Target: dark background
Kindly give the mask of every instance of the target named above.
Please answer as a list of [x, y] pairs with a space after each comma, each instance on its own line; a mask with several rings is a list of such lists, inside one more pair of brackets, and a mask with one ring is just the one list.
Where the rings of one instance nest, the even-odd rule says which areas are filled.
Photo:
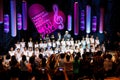
[[[119, 31], [120, 33], [120, 27], [119, 29], [120, 21], [120, 5], [119, 0], [27, 0], [27, 3], [28, 9], [32, 4], [37, 3], [42, 4], [46, 9], [48, 12], [52, 11], [52, 5], [54, 4], [58, 4], [60, 10], [62, 10], [65, 14], [67, 19], [67, 15], [69, 14], [73, 15], [73, 5], [75, 1], [78, 1], [80, 10], [85, 9], [85, 7], [87, 4], [91, 5], [92, 9], [92, 16], [95, 15], [97, 15], [98, 18], [100, 14], [99, 10], [101, 6], [102, 7], [105, 9], [105, 17], [104, 15], [105, 22], [104, 27], [104, 31], [108, 31], [107, 32], [110, 40], [114, 42], [115, 41], [118, 39], [114, 36], [117, 34], [115, 33]], [[3, 26], [4, 28], [3, 24], [0, 24], [0, 54], [6, 54], [10, 47], [14, 45], [14, 44], [18, 39], [20, 42], [21, 38], [25, 38], [26, 41], [28, 41], [29, 37], [32, 37], [34, 41], [37, 40], [39, 40], [39, 35], [33, 24], [30, 19], [28, 15], [28, 29], [27, 31], [21, 30], [22, 31], [17, 31], [17, 36], [13, 38], [12, 36], [11, 38], [10, 31], [8, 34], [4, 33]], [[10, 1], [8, 0], [3, 0], [4, 2], [4, 14], [10, 14], [10, 3], [9, 5]], [[70, 32], [72, 36], [76, 39], [81, 38], [81, 36], [85, 36], [86, 32], [85, 34], [86, 31], [82, 32], [81, 30], [80, 33], [78, 36], [74, 36], [73, 28], [71, 32]], [[16, 0], [17, 2], [17, 13], [21, 13], [22, 9], [21, 11], [21, 4], [22, 0]], [[90, 33], [101, 37], [102, 40], [105, 40], [103, 39], [104, 37], [104, 32], [103, 34], [99, 34], [98, 31], [95, 33]], [[62, 31], [61, 32], [62, 36], [63, 35], [65, 30], [66, 30], [67, 26], [67, 20], [65, 24], [66, 28]], [[98, 19], [98, 25], [99, 23], [99, 17]], [[59, 32], [57, 31], [53, 33]]]

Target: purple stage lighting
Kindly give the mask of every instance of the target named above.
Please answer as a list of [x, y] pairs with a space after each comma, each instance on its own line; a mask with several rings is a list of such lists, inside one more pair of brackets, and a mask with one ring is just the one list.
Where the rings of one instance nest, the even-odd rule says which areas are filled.
[[4, 32], [7, 33], [9, 32], [9, 16], [10, 15], [6, 14], [4, 16]]
[[19, 12], [17, 15], [17, 26], [18, 30], [21, 30], [22, 28], [22, 16]]
[[93, 16], [92, 19], [92, 31], [95, 32], [96, 32], [97, 26], [97, 16]]
[[83, 10], [81, 10], [81, 14], [80, 23], [80, 27], [81, 31], [84, 31], [85, 29], [85, 11]]
[[11, 17], [10, 15], [11, 19], [11, 36], [14, 37], [17, 35], [16, 24], [16, 0], [10, 0], [10, 13]]
[[79, 33], [79, 9], [78, 2], [75, 2], [74, 5], [74, 35], [78, 35]]
[[100, 20], [99, 29], [99, 33], [103, 33], [103, 29], [104, 21], [104, 8], [101, 8], [100, 11]]
[[91, 6], [87, 5], [86, 8], [86, 33], [90, 33], [91, 31], [90, 32], [91, 28], [90, 25], [91, 27]]
[[[23, 0], [22, 3], [22, 18], [23, 16], [22, 21], [23, 25], [22, 23], [23, 29], [23, 30], [27, 30], [27, 2]], [[34, 13], [34, 12], [33, 11], [33, 13]]]
[[72, 16], [70, 15], [68, 15], [68, 31], [71, 31], [72, 29]]

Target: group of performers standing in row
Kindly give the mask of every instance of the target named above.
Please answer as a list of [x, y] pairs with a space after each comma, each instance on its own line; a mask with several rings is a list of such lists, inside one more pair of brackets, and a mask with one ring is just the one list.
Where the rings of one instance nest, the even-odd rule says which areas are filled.
[[35, 58], [39, 57], [39, 54], [41, 54], [45, 57], [47, 58], [48, 57], [53, 54], [59, 54], [63, 53], [72, 54], [77, 53], [79, 52], [81, 56], [86, 52], [92, 52], [93, 54], [98, 51], [100, 51], [105, 52], [105, 48], [104, 44], [100, 44], [99, 38], [97, 37], [93, 38], [95, 37], [93, 35], [89, 35], [87, 34], [84, 38], [83, 36], [81, 41], [80, 39], [78, 40], [74, 40], [73, 36], [72, 38], [68, 31], [66, 31], [63, 37], [63, 39], [60, 33], [58, 33], [57, 40], [55, 39], [54, 35], [50, 35], [52, 36], [50, 38], [49, 35], [46, 35], [45, 39], [44, 37], [44, 40], [37, 41], [33, 42], [32, 37], [31, 39], [30, 37], [28, 42], [24, 41], [23, 37], [21, 41], [17, 41], [16, 45], [15, 43], [15, 48], [11, 47], [8, 53], [10, 54], [10, 56], [16, 55], [15, 56], [16, 58], [19, 62], [22, 58], [22, 55], [25, 55], [27, 58], [28, 61], [30, 57], [34, 55], [37, 57]]

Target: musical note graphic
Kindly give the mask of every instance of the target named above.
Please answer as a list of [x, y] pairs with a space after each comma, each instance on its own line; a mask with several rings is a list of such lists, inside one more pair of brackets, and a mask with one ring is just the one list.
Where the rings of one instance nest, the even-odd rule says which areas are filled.
[[55, 5], [53, 5], [53, 10], [55, 14], [54, 15], [54, 22], [59, 25], [58, 27], [60, 30], [64, 28], [63, 20], [62, 16], [59, 16], [58, 13], [58, 7], [55, 3]]

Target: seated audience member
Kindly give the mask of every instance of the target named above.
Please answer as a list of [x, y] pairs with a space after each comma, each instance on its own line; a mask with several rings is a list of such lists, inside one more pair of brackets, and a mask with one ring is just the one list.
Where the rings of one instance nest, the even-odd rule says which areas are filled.
[[[44, 55], [40, 54], [39, 55], [35, 60], [37, 68], [43, 67], [42, 66], [42, 62], [43, 56]], [[46, 62], [46, 61], [45, 60], [45, 62]]]
[[6, 70], [3, 64], [3, 58], [4, 57], [0, 56], [0, 80], [7, 80]]
[[36, 69], [35, 56], [31, 56], [29, 60], [29, 62], [31, 65], [33, 74], [34, 74]]
[[65, 67], [64, 59], [65, 55], [65, 53], [64, 55], [63, 53], [59, 55], [58, 62], [58, 66], [61, 67]]
[[67, 74], [65, 70], [66, 69], [62, 67], [58, 67], [55, 71], [54, 73], [53, 80], [69, 80]]
[[86, 76], [90, 78], [92, 73], [91, 72], [91, 68], [89, 56], [85, 53], [82, 55], [82, 59], [80, 61], [80, 69], [79, 67], [80, 71], [80, 76], [82, 77]]
[[120, 57], [118, 57], [117, 63], [116, 67], [117, 66], [115, 71], [115, 75], [118, 77], [120, 77]]
[[55, 56], [57, 55], [53, 54], [52, 54], [48, 60], [48, 63], [50, 70], [54, 70], [57, 66], [57, 60]]
[[105, 72], [105, 76], [111, 76], [113, 74], [112, 70], [113, 66], [113, 62], [111, 58], [112, 58], [112, 55], [111, 54], [107, 54], [103, 64]]
[[16, 80], [19, 76], [20, 72], [19, 68], [19, 64], [16, 58], [14, 57], [16, 56], [12, 56], [11, 58], [10, 65], [10, 75], [12, 80]]
[[20, 68], [21, 72], [20, 76], [20, 80], [27, 80], [28, 76], [28, 72], [27, 63], [26, 56], [24, 55], [23, 54], [22, 59], [20, 62]]
[[74, 80], [77, 80], [79, 78], [79, 74], [80, 68], [79, 70], [80, 66], [80, 61], [78, 56], [77, 55], [74, 59], [73, 66], [73, 68]]
[[36, 80], [52, 80], [52, 79], [47, 69], [45, 68], [41, 68], [36, 72], [38, 72], [36, 76]]
[[65, 69], [67, 73], [69, 80], [73, 80], [73, 55], [68, 54], [64, 57], [66, 57], [65, 60], [66, 58], [65, 63]]
[[8, 53], [5, 57], [3, 64], [6, 69], [9, 70], [10, 69], [10, 65], [11, 57]]
[[100, 51], [95, 54], [97, 55], [94, 55], [93, 60], [93, 64], [92, 62], [93, 66], [92, 69], [93, 67], [93, 74], [95, 78], [95, 80], [100, 80], [98, 79], [103, 80], [104, 80], [104, 72], [103, 63], [104, 61], [102, 57], [101, 56], [101, 52]]

